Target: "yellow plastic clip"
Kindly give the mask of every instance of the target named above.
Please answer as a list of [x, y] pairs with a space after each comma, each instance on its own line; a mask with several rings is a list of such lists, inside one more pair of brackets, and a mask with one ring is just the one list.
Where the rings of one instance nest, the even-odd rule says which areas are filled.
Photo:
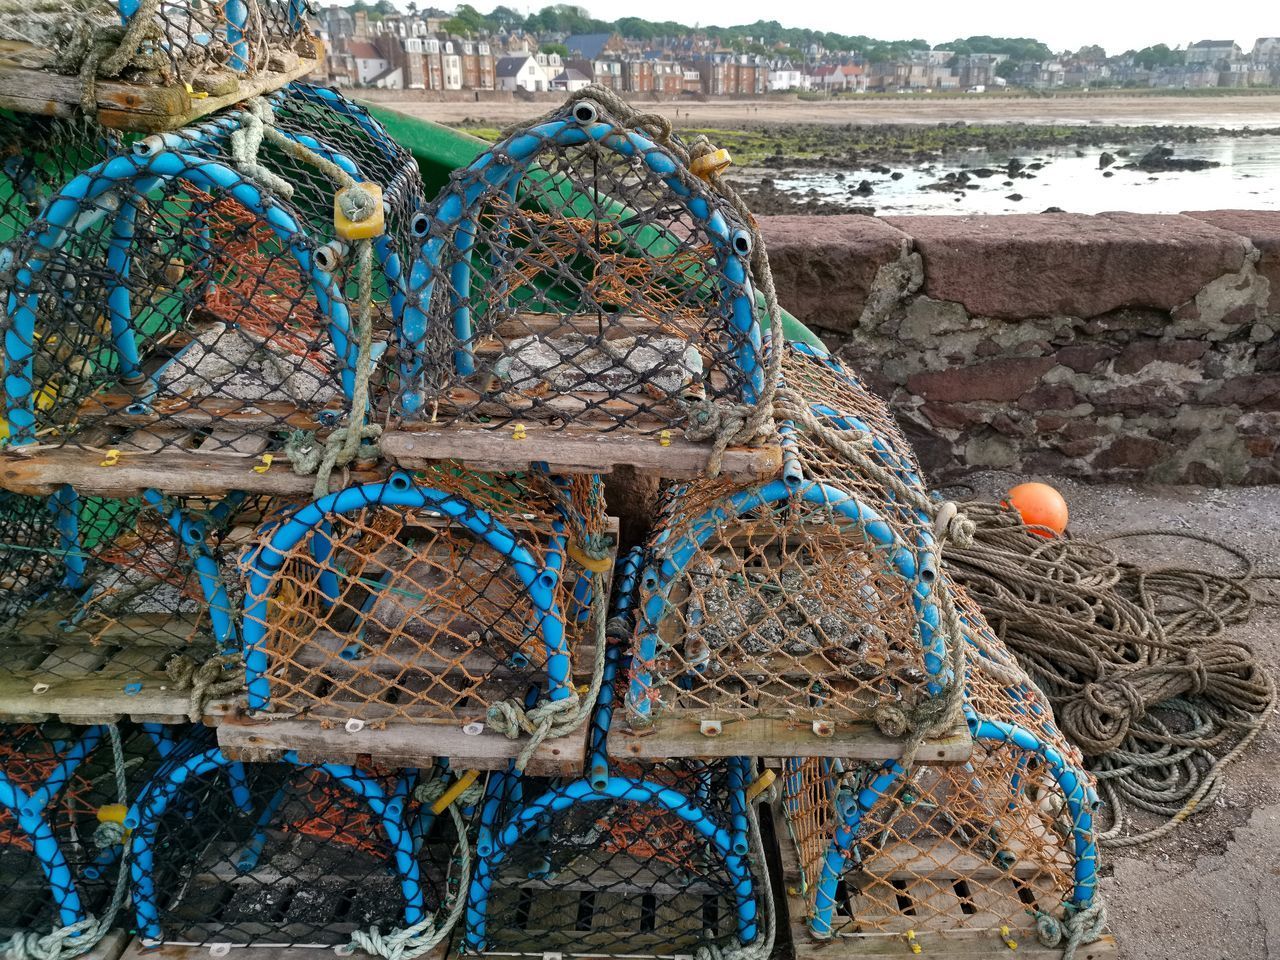
[[776, 773], [771, 769], [766, 769], [748, 788], [746, 792], [746, 800], [749, 804], [761, 793], [772, 785], [776, 779]]
[[611, 557], [595, 558], [589, 556], [578, 543], [570, 541], [566, 551], [571, 559], [580, 566], [589, 572], [599, 574], [607, 572], [612, 565], [613, 561]]
[[431, 808], [433, 814], [438, 815], [442, 813], [457, 800], [460, 795], [476, 780], [479, 774], [479, 770], [468, 770], [459, 777], [435, 802]]
[[113, 822], [123, 824], [127, 813], [127, 806], [123, 804], [109, 804], [101, 806], [97, 809], [96, 814], [97, 820], [101, 823]]
[[113, 448], [108, 450], [105, 459], [99, 463], [101, 467], [112, 467], [118, 464], [121, 458], [121, 451]]
[[922, 947], [918, 941], [917, 943], [916, 935], [914, 930], [907, 930], [905, 936], [908, 944], [913, 954], [918, 955], [922, 953]]
[[512, 432], [512, 439], [514, 440], [521, 441], [527, 439], [526, 426], [522, 423], [518, 423], [514, 425]]
[[1002, 925], [1000, 928], [1000, 935], [1006, 947], [1011, 950], [1017, 950], [1017, 942], [1011, 938], [1010, 929], [1007, 925]]
[[724, 172], [732, 165], [732, 157], [727, 149], [720, 148], [710, 153], [706, 154], [692, 160], [690, 166], [691, 172], [702, 179], [707, 180], [712, 176]]
[[[385, 230], [385, 220], [381, 187], [371, 182], [364, 182], [355, 187], [342, 189], [334, 197], [334, 221], [335, 231], [340, 240], [351, 241], [369, 239], [382, 235]], [[342, 198], [347, 190], [361, 189], [373, 198], [372, 211], [364, 220], [352, 220], [342, 211]]]
[[666, 447], [670, 446], [672, 441], [672, 432], [668, 429], [662, 429], [659, 434], [659, 442], [661, 446]]
[[190, 83], [184, 83], [185, 89], [191, 99], [203, 99], [208, 98], [209, 94], [207, 91], [196, 92]]
[[255, 473], [264, 474], [270, 470], [273, 464], [274, 456], [269, 453], [260, 455], [260, 464], [252, 468]]

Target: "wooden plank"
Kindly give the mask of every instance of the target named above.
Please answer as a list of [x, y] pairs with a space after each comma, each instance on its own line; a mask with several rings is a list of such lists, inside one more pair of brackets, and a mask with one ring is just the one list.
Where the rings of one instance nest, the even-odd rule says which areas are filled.
[[[545, 462], [554, 473], [610, 473], [618, 466], [630, 466], [639, 471], [676, 479], [696, 478], [705, 474], [711, 445], [687, 441], [676, 430], [665, 447], [656, 436], [629, 435], [623, 431], [596, 432], [580, 427], [558, 429], [526, 424], [524, 439], [516, 439], [509, 423], [499, 430], [454, 423], [446, 425], [409, 427], [386, 433], [381, 440], [383, 454], [407, 469], [420, 469], [437, 460], [455, 460], [472, 467], [501, 465], [508, 470], [525, 470], [533, 463]], [[722, 474], [734, 480], [749, 482], [776, 475], [781, 466], [781, 447], [771, 444], [759, 447], [732, 447], [724, 452]]]
[[[420, 767], [437, 758], [447, 758], [454, 769], [505, 770], [527, 744], [525, 736], [513, 741], [489, 728], [474, 736], [464, 733], [460, 725], [436, 723], [407, 723], [365, 724], [362, 729], [350, 733], [341, 723], [323, 726], [320, 721], [289, 719], [263, 720], [239, 715], [223, 718], [218, 731], [218, 745], [229, 759], [253, 762], [275, 760], [291, 749], [306, 761], [352, 762], [363, 756], [397, 766]], [[543, 741], [533, 754], [525, 773], [535, 776], [580, 776], [585, 764], [590, 724], [585, 722], [576, 731], [565, 736]]]
[[[609, 735], [609, 752], [618, 757], [653, 759], [676, 757], [775, 756], [800, 757], [825, 757], [865, 761], [881, 761], [903, 756], [904, 742], [884, 736], [871, 724], [836, 723], [833, 735], [828, 737], [815, 735], [811, 724], [772, 718], [723, 719], [721, 733], [714, 737], [700, 733], [700, 719], [677, 716], [656, 717], [651, 726], [641, 730], [631, 730], [623, 723], [615, 724]], [[925, 740], [916, 755], [916, 762], [928, 764], [956, 763], [968, 760], [972, 751], [972, 741], [966, 725], [961, 720], [945, 735]]]
[[[242, 75], [237, 91], [222, 96], [194, 97], [181, 85], [165, 86], [99, 79], [94, 88], [99, 122], [106, 126], [122, 130], [147, 133], [175, 129], [239, 102], [274, 90], [313, 71], [323, 60], [324, 46], [316, 40], [313, 57], [299, 57], [280, 71], [264, 70], [253, 75]], [[82, 82], [79, 78], [19, 64], [16, 60], [25, 53], [17, 47], [26, 45], [6, 44], [4, 61], [0, 63], [0, 107], [22, 112], [51, 116], [70, 117], [80, 112]]]
[[[163, 493], [220, 496], [231, 490], [278, 496], [310, 496], [314, 487], [314, 477], [294, 474], [283, 454], [266, 473], [253, 470], [254, 461], [238, 454], [223, 455], [168, 449], [149, 455], [122, 457], [114, 467], [102, 467], [103, 453], [69, 447], [11, 447], [0, 453], [0, 488], [28, 495], [48, 495], [64, 484], [74, 485], [81, 493], [126, 498], [152, 488]], [[385, 479], [390, 470], [385, 464], [373, 469], [355, 469], [346, 474], [346, 483], [355, 484]], [[344, 488], [344, 472], [335, 470], [330, 482], [331, 491]]]
[[[252, 952], [244, 954], [245, 960], [318, 960], [326, 955], [364, 957], [372, 956], [359, 949], [348, 953], [344, 945], [335, 946], [276, 946], [226, 943], [232, 956], [241, 956], [236, 951], [247, 950]], [[148, 944], [135, 936], [117, 960], [209, 960], [213, 944], [195, 945], [169, 944]], [[434, 949], [422, 955], [420, 960], [445, 960], [449, 953], [452, 937], [450, 936]], [[237, 923], [237, 928], [244, 926]]]

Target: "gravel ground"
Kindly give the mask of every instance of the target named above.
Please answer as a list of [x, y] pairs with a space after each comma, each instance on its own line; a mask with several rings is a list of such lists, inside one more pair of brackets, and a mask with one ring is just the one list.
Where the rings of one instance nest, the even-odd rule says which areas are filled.
[[[1280, 955], [1280, 727], [1274, 719], [1245, 757], [1229, 769], [1222, 798], [1169, 837], [1145, 847], [1108, 853], [1102, 869], [1112, 928], [1124, 960], [1255, 960]], [[1280, 569], [1280, 486], [1218, 489], [1184, 486], [1089, 484], [1065, 478], [1036, 477], [1057, 486], [1070, 505], [1072, 533], [1085, 536], [1139, 529], [1184, 530], [1212, 535], [1243, 549], [1261, 569]], [[1197, 542], [1163, 539], [1124, 542], [1121, 555], [1162, 565], [1185, 564], [1231, 569], [1232, 559]], [[1234, 638], [1251, 644], [1275, 677], [1280, 673], [1280, 621], [1275, 607], [1260, 606], [1248, 624], [1236, 629]], [[968, 479], [974, 497], [991, 500], [1027, 477], [983, 472]], [[1258, 585], [1256, 594], [1278, 596], [1274, 581]], [[945, 492], [957, 500], [970, 495], [969, 490], [952, 487]]]

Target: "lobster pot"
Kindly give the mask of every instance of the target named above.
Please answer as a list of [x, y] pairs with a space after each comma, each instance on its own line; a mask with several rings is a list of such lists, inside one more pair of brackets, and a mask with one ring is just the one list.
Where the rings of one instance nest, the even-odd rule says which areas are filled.
[[131, 57], [120, 78], [136, 83], [173, 85], [185, 82], [199, 92], [217, 96], [236, 93], [241, 78], [266, 72], [296, 71], [300, 56], [315, 59], [316, 51], [307, 22], [307, 6], [297, 0], [267, 0], [257, 3], [208, 3], [197, 0], [177, 0], [147, 7], [133, 0], [93, 0], [83, 3], [53, 3], [7, 13], [13, 38], [29, 42], [31, 49], [16, 48], [20, 60], [64, 73], [79, 74], [81, 64], [104, 33], [118, 37], [122, 33], [142, 37], [136, 54]]
[[85, 495], [66, 485], [47, 498], [0, 492], [0, 705], [0, 710], [10, 714], [65, 713], [65, 698], [78, 690], [96, 699], [100, 716], [102, 695], [119, 695], [130, 710], [143, 701], [128, 698], [165, 683], [166, 666], [176, 654], [197, 664], [216, 652], [238, 649], [238, 540], [248, 540], [260, 519], [260, 504], [237, 493], [214, 499], [163, 497], [151, 490], [136, 498], [118, 499]]
[[[784, 720], [805, 726], [820, 723], [836, 738], [857, 734], [854, 725], [873, 722], [886, 734], [901, 736], [948, 684], [951, 673], [946, 639], [936, 630], [939, 614], [932, 591], [936, 575], [931, 525], [872, 473], [847, 461], [817, 433], [789, 420], [779, 420], [784, 461], [781, 472], [768, 482], [743, 486], [717, 478], [667, 486], [641, 581], [627, 709], [631, 725], [644, 726], [671, 720]], [[861, 443], [877, 469], [916, 490], [923, 490], [914, 460], [882, 405], [834, 361], [801, 348], [788, 348], [783, 377], [796, 402], [839, 439]]]
[[648, 131], [628, 127], [590, 100], [578, 100], [554, 117], [508, 136], [457, 175], [428, 208], [410, 287], [404, 330], [400, 413], [409, 421], [484, 415], [495, 430], [512, 418], [552, 427], [647, 434], [686, 424], [691, 412], [708, 404], [753, 402], [763, 386], [761, 334], [748, 267], [752, 236], [734, 212]]
[[414, 476], [397, 472], [386, 482], [348, 488], [299, 509], [264, 533], [250, 561], [244, 635], [249, 709], [318, 719], [463, 724], [484, 722], [489, 708], [505, 700], [523, 704], [532, 685], [552, 702], [576, 697], [572, 679], [577, 672], [591, 673], [603, 618], [590, 616], [594, 594], [608, 588], [581, 564], [597, 565], [582, 552], [584, 542], [603, 543], [604, 504], [598, 477], [580, 476], [567, 481], [541, 474], [496, 476], [441, 465]]
[[[549, 951], [571, 956], [685, 956], [712, 944], [724, 950], [761, 944], [766, 928], [761, 915], [767, 883], [763, 864], [755, 857], [754, 820], [748, 817], [746, 791], [754, 775], [754, 762], [740, 757], [712, 761], [670, 760], [659, 763], [614, 762], [606, 748], [613, 717], [623, 649], [613, 644], [608, 651], [600, 697], [592, 718], [590, 771], [580, 780], [541, 780], [507, 773], [490, 777], [476, 835], [477, 866], [471, 883], [464, 928], [455, 935], [455, 948], [467, 954], [542, 955]], [[639, 557], [634, 553], [621, 561], [615, 591], [614, 622], [629, 620]]]
[[871, 939], [900, 939], [911, 931], [923, 947], [958, 938], [1033, 942], [1039, 932], [1051, 946], [1074, 916], [1094, 905], [1097, 889], [1097, 851], [1091, 814], [1097, 800], [1091, 781], [1055, 726], [1047, 701], [990, 633], [976, 608], [962, 598], [968, 641], [964, 713], [975, 745], [968, 763], [944, 766], [917, 766], [908, 772], [891, 760], [882, 766], [855, 766], [828, 759], [785, 760], [781, 803], [799, 866], [801, 910], [810, 935], [856, 935]]
[[136, 929], [144, 943], [342, 946], [351, 942], [355, 933], [377, 927], [385, 936], [434, 918], [441, 905], [459, 895], [461, 842], [454, 819], [434, 813], [431, 800], [420, 800], [433, 775], [412, 770], [372, 770], [334, 764], [306, 765], [290, 756], [281, 762], [246, 764], [229, 761], [201, 738], [194, 738], [150, 780], [127, 815], [132, 837], [130, 868]]
[[0, 724], [0, 947], [16, 934], [45, 934], [90, 919], [105, 921], [101, 930], [84, 930], [78, 934], [90, 948], [110, 924], [109, 905], [120, 873], [125, 805], [129, 792], [154, 769], [173, 740], [162, 728], [119, 728], [120, 765], [113, 750], [112, 728], [47, 722], [40, 724]]
[[[67, 181], [14, 248], [15, 278], [8, 292], [5, 326], [5, 413], [13, 443], [74, 444], [138, 455], [185, 450], [252, 458], [280, 449], [292, 434], [295, 454], [310, 452], [345, 415], [358, 381], [372, 376], [403, 302], [403, 262], [422, 189], [411, 159], [361, 110], [331, 91], [302, 85], [249, 104], [274, 132], [250, 157], [232, 145], [260, 120], [236, 109], [192, 127], [140, 139], [131, 148]], [[349, 229], [335, 222], [335, 195], [348, 189], [330, 176], [336, 168], [353, 180], [381, 186], [384, 231], [371, 240], [369, 275], [370, 361], [360, 363], [361, 242], [344, 239]]]
[[81, 170], [120, 150], [120, 136], [81, 116], [62, 118], [16, 114], [3, 109], [0, 113], [0, 246], [7, 245], [20, 235], [39, 213], [46, 200]]

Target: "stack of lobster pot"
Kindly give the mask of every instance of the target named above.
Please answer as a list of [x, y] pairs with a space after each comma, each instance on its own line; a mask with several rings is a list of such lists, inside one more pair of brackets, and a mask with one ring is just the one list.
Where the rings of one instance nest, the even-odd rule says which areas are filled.
[[[477, 632], [530, 649], [540, 607], [525, 603], [512, 626], [459, 593], [466, 588], [494, 602], [517, 589], [500, 581], [498, 559], [515, 564], [531, 586], [549, 568], [565, 579], [544, 589], [546, 606], [575, 585], [571, 563], [556, 546], [562, 510], [590, 499], [589, 483], [538, 482], [539, 505], [519, 487], [443, 469], [434, 495], [412, 496], [430, 484], [381, 468], [374, 417], [407, 299], [408, 273], [424, 200], [417, 165], [365, 110], [332, 90], [290, 80], [316, 63], [303, 4], [110, 4], [86, 12], [70, 40], [100, 53], [100, 28], [123, 42], [88, 78], [82, 104], [41, 97], [40, 114], [0, 113], [0, 233], [4, 312], [0, 582], [0, 953], [53, 960], [87, 954], [106, 960], [156, 944], [327, 946], [398, 957], [426, 951], [443, 941], [470, 855], [463, 814], [477, 790], [431, 753], [343, 762], [324, 747], [244, 758], [220, 747], [214, 726], [248, 715], [247, 684], [265, 711], [274, 692], [253, 683], [262, 658], [322, 630], [317, 656], [344, 630], [369, 645], [338, 660], [376, 659], [375, 630], [351, 625], [409, 589], [440, 592], [439, 606], [473, 618], [451, 626], [460, 645]], [[58, 67], [34, 55], [10, 64], [8, 46], [0, 70], [7, 82]], [[47, 6], [34, 12], [55, 44], [70, 26]], [[304, 518], [337, 487], [338, 507], [307, 526]], [[345, 678], [315, 666], [310, 693]], [[387, 491], [355, 508], [343, 489]], [[350, 685], [365, 700], [375, 668]], [[458, 531], [489, 529], [462, 551]], [[380, 583], [376, 563], [410, 583]], [[382, 629], [403, 638], [407, 626], [385, 617]], [[495, 585], [488, 593], [477, 572], [488, 569]]]
[[[59, 117], [0, 116], [9, 147], [0, 174], [4, 445], [0, 462], [0, 935], [15, 958], [139, 960], [147, 950], [332, 949], [397, 959], [462, 954], [769, 958], [789, 932], [802, 953], [814, 936], [864, 948], [976, 937], [1004, 945], [1033, 927], [1070, 948], [1097, 934], [1089, 787], [1041, 696], [940, 568], [940, 542], [962, 525], [929, 497], [911, 453], [882, 404], [825, 351], [768, 335], [771, 284], [752, 222], [718, 177], [729, 158], [596, 88], [500, 139], [427, 201], [414, 160], [366, 110], [336, 92], [292, 79], [310, 45], [301, 10], [231, 5], [122, 9], [126, 41]], [[604, 495], [618, 473], [658, 478], [657, 507], [629, 511], [630, 553]]]

